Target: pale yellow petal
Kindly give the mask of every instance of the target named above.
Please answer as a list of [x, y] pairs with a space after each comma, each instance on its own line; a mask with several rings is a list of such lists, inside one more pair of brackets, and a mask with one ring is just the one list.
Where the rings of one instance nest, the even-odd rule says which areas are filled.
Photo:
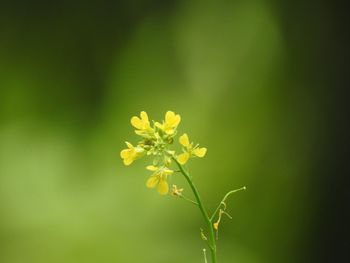
[[189, 140], [188, 136], [185, 132], [183, 135], [179, 137], [179, 141], [182, 146], [187, 147], [188, 147], [190, 143]]
[[197, 148], [193, 150], [193, 154], [198, 157], [204, 157], [207, 151], [207, 149], [203, 147], [204, 148]]
[[144, 111], [143, 110], [140, 114], [141, 119], [144, 123], [148, 123], [149, 121], [147, 113]]
[[184, 165], [188, 160], [190, 156], [189, 153], [183, 153], [177, 156], [177, 161], [182, 165]]
[[132, 125], [133, 126], [138, 129], [142, 129], [143, 125], [143, 124], [142, 120], [138, 117], [134, 116], [135, 117], [132, 117], [130, 121]]
[[162, 178], [159, 182], [158, 187], [157, 185], [157, 190], [159, 194], [164, 195], [166, 195], [168, 193], [169, 189], [169, 187], [167, 181], [163, 179]]
[[145, 168], [150, 171], [154, 171], [158, 170], [158, 167], [157, 167], [153, 165], [150, 165]]
[[159, 182], [159, 177], [157, 176], [152, 176], [147, 180], [146, 185], [149, 188], [153, 188], [157, 186]]

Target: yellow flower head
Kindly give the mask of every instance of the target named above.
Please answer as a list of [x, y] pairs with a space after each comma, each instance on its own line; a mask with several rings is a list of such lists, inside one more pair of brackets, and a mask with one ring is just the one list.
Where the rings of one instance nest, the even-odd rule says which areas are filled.
[[127, 149], [123, 149], [120, 154], [120, 155], [123, 160], [123, 161], [126, 166], [130, 165], [132, 162], [138, 158], [143, 154], [144, 150], [142, 147], [138, 146], [134, 147], [131, 143], [127, 142], [126, 141], [126, 145], [129, 147]]
[[146, 186], [149, 188], [154, 188], [156, 187], [159, 194], [164, 195], [168, 193], [169, 189], [169, 188], [168, 184], [166, 180], [168, 175], [172, 174], [174, 170], [171, 170], [165, 166], [159, 167], [151, 165], [146, 167], [146, 169], [154, 172], [151, 177], [147, 180]]
[[184, 153], [181, 154], [177, 156], [177, 159], [179, 163], [183, 165], [187, 162], [190, 157], [200, 157], [200, 158], [204, 157], [207, 151], [207, 149], [203, 147], [204, 148], [199, 148], [199, 145], [193, 146], [193, 143], [190, 143], [189, 139], [187, 134], [186, 133], [181, 136], [180, 135], [179, 141], [180, 143], [183, 147]]
[[165, 121], [161, 124], [157, 122], [154, 124], [165, 133], [168, 135], [173, 135], [175, 131], [181, 120], [181, 119], [180, 115], [176, 114], [172, 111], [167, 111], [165, 117]]
[[140, 116], [140, 118], [136, 116], [133, 116], [130, 121], [131, 123], [137, 130], [135, 130], [136, 134], [141, 135], [145, 133], [146, 132], [152, 131], [147, 113], [145, 111], [141, 111]]
[[[121, 151], [120, 155], [125, 165], [130, 165], [137, 159], [145, 155], [153, 158], [153, 165], [147, 166], [147, 169], [153, 172], [153, 173], [147, 181], [146, 186], [149, 188], [156, 188], [161, 195], [166, 195], [169, 191], [169, 186], [166, 178], [175, 171], [168, 168], [172, 165], [172, 161], [175, 157], [179, 163], [183, 165], [192, 157], [204, 157], [207, 150], [206, 148], [200, 148], [189, 141], [187, 134], [183, 134], [179, 139], [180, 143], [183, 147], [183, 151], [181, 154], [177, 155], [171, 147], [174, 141], [174, 138], [177, 133], [177, 128], [181, 120], [180, 114], [176, 114], [172, 111], [166, 111], [165, 118], [161, 123], [153, 121], [150, 122], [148, 115], [145, 111], [141, 111], [139, 116], [133, 116], [130, 121], [135, 130], [136, 134], [141, 136], [142, 140], [135, 146], [128, 142], [126, 142], [128, 148]], [[172, 193], [173, 195], [184, 198], [182, 195], [182, 190], [173, 185]]]

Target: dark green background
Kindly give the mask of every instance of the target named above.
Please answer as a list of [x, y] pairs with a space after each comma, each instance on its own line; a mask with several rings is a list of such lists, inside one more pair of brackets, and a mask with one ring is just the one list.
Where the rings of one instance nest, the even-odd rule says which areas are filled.
[[[199, 212], [189, 204], [168, 196], [162, 197], [144, 187], [149, 173], [144, 168], [148, 161], [140, 161], [129, 167], [124, 167], [118, 155], [126, 140], [136, 143], [138, 139], [129, 123], [130, 117], [145, 109], [152, 119], [160, 120], [168, 109], [182, 115], [179, 132], [187, 132], [193, 140], [208, 148], [208, 153], [204, 160], [194, 159], [189, 166], [208, 209], [212, 210], [227, 191], [245, 185], [249, 189], [230, 198], [228, 210], [234, 219], [223, 218], [218, 245], [219, 262], [335, 262], [345, 257], [346, 241], [342, 239], [345, 216], [343, 203], [347, 197], [338, 153], [347, 119], [343, 119], [339, 91], [344, 85], [342, 78], [345, 67], [342, 52], [346, 49], [341, 28], [342, 8], [333, 3], [293, 1], [170, 1], [134, 0], [130, 1], [49, 2], [45, 1], [2, 1], [0, 12], [0, 262], [9, 263], [74, 262], [203, 262], [199, 229], [203, 224]], [[189, 189], [181, 176], [172, 176], [172, 182]]]

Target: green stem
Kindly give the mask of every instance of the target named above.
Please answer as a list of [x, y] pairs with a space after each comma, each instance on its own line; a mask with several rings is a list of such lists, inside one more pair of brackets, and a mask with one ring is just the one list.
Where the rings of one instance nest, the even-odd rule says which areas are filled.
[[199, 193], [190, 176], [188, 172], [184, 170], [184, 169], [180, 163], [174, 158], [173, 158], [176, 163], [178, 166], [181, 172], [184, 176], [191, 188], [194, 194], [198, 204], [198, 206], [200, 210], [204, 220], [206, 222], [208, 230], [209, 230], [209, 248], [211, 252], [212, 263], [216, 263], [217, 262], [216, 253], [216, 243], [213, 225], [205, 208], [204, 207], [200, 197]]

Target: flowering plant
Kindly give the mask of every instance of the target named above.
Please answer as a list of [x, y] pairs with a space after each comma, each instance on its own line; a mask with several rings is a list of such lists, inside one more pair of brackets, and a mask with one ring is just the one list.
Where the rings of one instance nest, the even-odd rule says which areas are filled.
[[[244, 187], [230, 191], [224, 197], [212, 215], [210, 217], [204, 206], [197, 189], [190, 175], [184, 166], [192, 158], [202, 158], [206, 155], [207, 149], [191, 142], [187, 134], [185, 133], [179, 137], [179, 142], [182, 147], [182, 152], [178, 154], [170, 148], [174, 144], [177, 133], [177, 128], [181, 120], [181, 116], [171, 111], [167, 111], [165, 115], [165, 120], [160, 123], [153, 121], [152, 126], [149, 120], [147, 113], [142, 111], [139, 117], [135, 116], [131, 118], [131, 124], [136, 129], [135, 133], [143, 139], [135, 146], [126, 141], [127, 148], [121, 151], [120, 155], [126, 167], [131, 164], [136, 160], [144, 156], [152, 156], [152, 163], [145, 168], [152, 172], [146, 183], [147, 188], [155, 188], [159, 194], [164, 195], [168, 194], [169, 190], [168, 177], [175, 172], [180, 172], [185, 178], [194, 194], [195, 200], [192, 200], [183, 194], [183, 188], [179, 188], [175, 185], [172, 185], [172, 196], [181, 198], [194, 204], [198, 207], [205, 222], [208, 234], [208, 238], [203, 229], [201, 229], [201, 238], [207, 243], [211, 256], [212, 263], [217, 263], [216, 251], [217, 253], [216, 242], [218, 235], [219, 225], [223, 215], [231, 217], [226, 211], [227, 206], [225, 202], [230, 195], [238, 191], [247, 189]], [[175, 171], [170, 168], [174, 162], [179, 170]], [[206, 251], [207, 250], [203, 249], [205, 263], [207, 262]]]

